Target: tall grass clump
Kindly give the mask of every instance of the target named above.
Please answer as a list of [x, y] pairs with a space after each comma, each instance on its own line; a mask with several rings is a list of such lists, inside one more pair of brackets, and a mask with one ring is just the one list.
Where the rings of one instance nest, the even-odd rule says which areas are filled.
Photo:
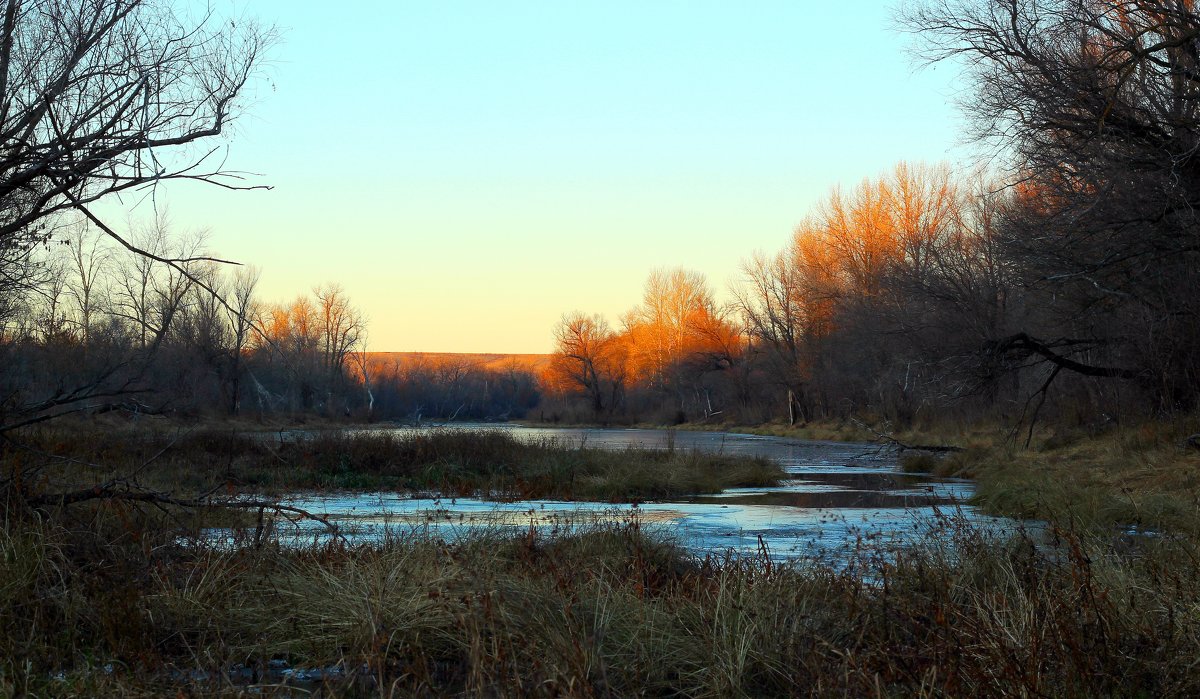
[[1200, 537], [1200, 450], [1188, 447], [1183, 437], [1195, 430], [1192, 424], [1119, 427], [1103, 434], [1079, 436], [1079, 432], [1059, 431], [1026, 450], [1009, 443], [952, 455], [944, 461], [952, 471], [977, 479], [974, 502], [991, 513], [1049, 520], [1063, 527], [1111, 532], [1129, 527]]
[[688, 451], [629, 448], [615, 450], [589, 448], [551, 438], [523, 441], [504, 431], [434, 430], [396, 433], [325, 433], [283, 445], [279, 452], [284, 461], [298, 462], [313, 475], [314, 485], [329, 487], [374, 487], [377, 483], [399, 489], [432, 490], [455, 495], [492, 494], [504, 497], [549, 497], [616, 501], [660, 498], [693, 493], [710, 493], [736, 486], [775, 485], [784, 473], [767, 459], [719, 455]]

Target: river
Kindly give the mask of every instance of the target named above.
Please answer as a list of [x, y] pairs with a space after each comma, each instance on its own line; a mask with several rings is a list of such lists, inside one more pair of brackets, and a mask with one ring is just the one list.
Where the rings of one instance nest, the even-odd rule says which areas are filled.
[[[765, 553], [775, 560], [841, 558], [862, 547], [878, 550], [939, 542], [963, 522], [982, 532], [1005, 532], [1017, 526], [1014, 521], [982, 515], [967, 503], [972, 493], [971, 481], [898, 473], [896, 456], [871, 444], [813, 441], [735, 433], [638, 429], [565, 428], [467, 424], [453, 429], [504, 429], [519, 439], [555, 439], [596, 448], [621, 449], [629, 447], [692, 450], [761, 456], [778, 461], [790, 477], [776, 487], [730, 489], [719, 494], [631, 504], [534, 500], [503, 502], [474, 498], [447, 498], [390, 492], [297, 494], [284, 503], [330, 518], [351, 543], [379, 541], [382, 537], [428, 534], [451, 538], [487, 527], [519, 533], [534, 529], [549, 534], [590, 526], [637, 520], [642, 527], [672, 539], [697, 554]], [[319, 540], [325, 535], [318, 522], [302, 522], [294, 529], [280, 528], [280, 535], [295, 541]]]

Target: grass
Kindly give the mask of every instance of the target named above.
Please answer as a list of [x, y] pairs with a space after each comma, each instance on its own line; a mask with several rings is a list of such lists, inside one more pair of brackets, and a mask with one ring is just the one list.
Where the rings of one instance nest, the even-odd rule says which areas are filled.
[[[847, 442], [871, 442], [878, 435], [858, 421], [829, 419], [792, 425], [785, 422], [770, 422], [755, 424], [747, 424], [735, 422], [710, 422], [706, 421], [677, 423], [644, 422], [618, 423], [624, 426], [636, 429], [670, 430], [700, 432], [728, 432], [809, 440]], [[514, 424], [536, 427], [564, 427], [583, 428], [608, 427], [607, 423], [585, 422], [543, 422], [527, 420], [518, 420]]]
[[117, 475], [138, 472], [141, 483], [170, 492], [195, 493], [226, 484], [235, 491], [276, 493], [301, 489], [435, 491], [448, 495], [481, 495], [498, 498], [555, 498], [624, 502], [717, 492], [727, 488], [776, 485], [785, 473], [768, 459], [677, 450], [587, 448], [551, 439], [521, 441], [504, 431], [438, 429], [430, 431], [319, 431], [279, 440], [267, 435], [214, 431], [179, 433], [92, 433], [49, 431], [29, 435], [19, 447], [1, 447], [6, 463], [38, 464], [36, 471], [60, 488], [87, 487]]
[[978, 455], [975, 460], [949, 466], [962, 474], [977, 478], [976, 502], [991, 511], [1019, 516], [1072, 520], [1077, 526], [1100, 527], [1124, 526], [1200, 535], [1200, 452], [1183, 447], [1171, 431], [1142, 427], [1066, 443], [1051, 442], [1029, 451], [1001, 447]]
[[1025, 448], [997, 431], [986, 437], [977, 434], [951, 441], [965, 447], [961, 452], [943, 455], [917, 451], [901, 454], [901, 470], [974, 479], [976, 491], [972, 502], [986, 512], [1020, 518], [1047, 520], [1062, 526], [1108, 532], [1131, 528], [1200, 536], [1200, 450], [1185, 444], [1185, 437], [1196, 432], [1194, 421], [1172, 423], [1154, 422], [1115, 428], [1097, 434], [1059, 428]]
[[[635, 521], [556, 538], [484, 532], [450, 543], [418, 535], [388, 540], [375, 547], [286, 549], [275, 546], [226, 550], [175, 543], [174, 532], [147, 526], [139, 538], [116, 533], [141, 521], [136, 510], [97, 512], [117, 524], [105, 534], [11, 511], [0, 532], [0, 693], [46, 696], [279, 695], [320, 690], [320, 696], [921, 696], [1187, 696], [1200, 692], [1199, 553], [1190, 542], [1152, 542], [1135, 557], [1105, 541], [1062, 530], [1051, 547], [1021, 536], [1001, 541], [984, 538], [961, 522], [947, 521], [953, 545], [924, 547], [889, 559], [860, 548], [847, 568], [814, 561], [784, 566], [760, 557], [695, 558], [642, 532]], [[340, 667], [343, 673], [288, 693], [267, 671], [272, 661], [298, 668]]]
[[[707, 432], [720, 431], [808, 440], [848, 442], [871, 442], [877, 435], [855, 422], [831, 420], [792, 425], [782, 422], [774, 422], [752, 425], [733, 423], [702, 422], [667, 425], [652, 423], [641, 423], [634, 426], [640, 429], [658, 429]], [[546, 426], [541, 423], [528, 423], [533, 426]], [[593, 426], [585, 423], [574, 426], [582, 427]]]

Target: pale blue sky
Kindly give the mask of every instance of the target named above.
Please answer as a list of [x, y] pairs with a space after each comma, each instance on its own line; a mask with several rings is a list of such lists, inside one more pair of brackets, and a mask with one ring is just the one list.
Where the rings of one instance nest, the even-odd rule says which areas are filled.
[[274, 191], [233, 193], [191, 185], [172, 185], [160, 199], [179, 228], [208, 227], [218, 253], [263, 267], [262, 295], [281, 301], [324, 281], [339, 281], [369, 318], [372, 350], [542, 352], [551, 349], [553, 324], [564, 311], [602, 312], [614, 320], [638, 300], [644, 278], [656, 266], [683, 266], [704, 272], [721, 294], [755, 249], [778, 250], [812, 205], [836, 184], [852, 184], [904, 160], [960, 160], [952, 74], [946, 66], [915, 73], [885, 4], [782, 2], [453, 2], [313, 3], [255, 0], [247, 10], [284, 30], [269, 75], [233, 132], [229, 166], [258, 172]]

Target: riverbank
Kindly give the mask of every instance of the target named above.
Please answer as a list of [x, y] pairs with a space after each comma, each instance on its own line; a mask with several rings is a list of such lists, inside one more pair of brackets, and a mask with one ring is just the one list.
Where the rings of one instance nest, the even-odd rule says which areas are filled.
[[973, 502], [986, 512], [1013, 517], [1041, 519], [1072, 528], [1138, 530], [1190, 536], [1200, 536], [1200, 450], [1186, 441], [1196, 430], [1196, 424], [1179, 422], [1114, 429], [1098, 435], [1066, 431], [1052, 435], [1028, 449], [1000, 440], [992, 444], [975, 444], [958, 453], [927, 461], [933, 473], [970, 478], [977, 484]]

